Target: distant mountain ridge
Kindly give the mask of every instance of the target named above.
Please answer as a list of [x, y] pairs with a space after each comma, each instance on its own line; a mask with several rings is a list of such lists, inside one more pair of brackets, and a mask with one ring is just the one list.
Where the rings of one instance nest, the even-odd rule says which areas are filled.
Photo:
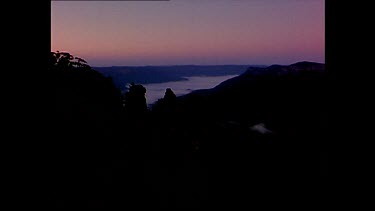
[[[236, 77], [227, 80], [221, 83], [215, 87], [211, 89], [203, 90], [197, 90], [187, 95], [203, 94], [204, 95], [224, 89], [230, 89], [233, 85], [233, 87], [240, 86], [245, 86], [249, 85], [250, 81], [258, 80], [261, 78], [267, 78], [286, 75], [300, 76], [303, 75], [309, 75], [323, 74], [325, 71], [325, 64], [321, 63], [303, 61], [299, 62], [289, 65], [279, 65], [275, 64], [267, 67], [260, 67], [254, 66], [248, 67], [246, 71], [240, 75]], [[184, 98], [183, 96], [180, 97]]]
[[268, 67], [264, 68], [255, 67], [249, 67], [246, 72], [238, 76], [223, 82], [213, 89], [219, 89], [232, 84], [239, 83], [243, 83], [249, 80], [253, 80], [260, 77], [272, 77], [286, 75], [291, 75], [298, 76], [311, 73], [314, 74], [322, 74], [325, 70], [325, 64], [321, 63], [302, 61], [304, 62], [299, 62], [289, 65], [272, 65]]
[[110, 76], [113, 80], [117, 87], [124, 90], [127, 83], [133, 82], [137, 84], [162, 83], [172, 81], [178, 81], [187, 80], [186, 77], [199, 76], [213, 76], [236, 75], [244, 73], [249, 67], [267, 67], [260, 65], [175, 65], [173, 66], [123, 66], [101, 67], [92, 67], [96, 70], [106, 76]]
[[228, 120], [244, 121], [250, 124], [255, 124], [261, 122], [271, 122], [281, 128], [283, 124], [288, 125], [295, 125], [299, 126], [297, 122], [300, 121], [307, 124], [306, 121], [311, 120], [308, 124], [317, 122], [313, 114], [322, 108], [322, 101], [326, 88], [325, 64], [304, 61], [289, 65], [272, 65], [265, 68], [249, 67], [247, 71], [236, 77], [226, 80], [215, 87], [211, 89], [201, 90], [197, 90], [177, 98], [181, 106], [193, 113], [199, 113], [203, 115], [208, 115], [212, 118], [219, 116], [227, 116]]
[[325, 70], [325, 64], [321, 63], [302, 61], [303, 62], [299, 62], [289, 65], [279, 65], [275, 64], [264, 68], [255, 67], [249, 67], [245, 73], [243, 74], [246, 75], [272, 75], [293, 74], [297, 74], [301, 71], [304, 72], [308, 71], [321, 72]]

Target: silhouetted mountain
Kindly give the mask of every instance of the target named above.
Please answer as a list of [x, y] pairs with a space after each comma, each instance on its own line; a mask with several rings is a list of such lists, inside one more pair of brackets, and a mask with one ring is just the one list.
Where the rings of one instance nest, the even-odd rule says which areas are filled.
[[[307, 204], [316, 205], [318, 188], [319, 162], [319, 145], [323, 135], [324, 127], [326, 80], [324, 64], [306, 62], [302, 62], [286, 66], [280, 65], [274, 65], [264, 68], [258, 68], [250, 67], [244, 74], [224, 82], [212, 89], [195, 91], [189, 94], [177, 98], [176, 107], [172, 113], [163, 112], [162, 103], [158, 104], [154, 112], [155, 118], [153, 137], [168, 137], [164, 142], [162, 154], [177, 161], [184, 160], [181, 156], [193, 160], [197, 160], [199, 167], [193, 167], [191, 171], [196, 171], [194, 183], [207, 184], [210, 190], [203, 197], [208, 204], [223, 208], [243, 207], [280, 206], [295, 206]], [[192, 191], [189, 187], [185, 191]]]
[[[325, 89], [325, 69], [324, 64], [308, 62], [300, 62], [288, 66], [274, 65], [264, 68], [257, 68], [251, 67], [244, 73], [238, 76], [223, 82], [212, 89], [204, 90], [198, 90], [184, 96], [178, 98], [182, 106], [188, 109], [193, 108], [209, 114], [213, 117], [223, 115], [213, 114], [213, 113], [225, 110], [224, 115], [233, 120], [244, 121], [252, 124], [270, 121], [272, 115], [272, 121], [276, 121], [276, 115], [281, 115], [288, 112], [294, 113], [303, 109], [312, 109], [309, 113], [321, 107], [318, 100], [323, 96]], [[286, 119], [291, 120], [292, 116]], [[296, 122], [297, 126], [300, 123]]]
[[142, 66], [136, 67], [132, 66], [94, 67], [94, 69], [98, 71], [107, 76], [111, 76], [115, 82], [116, 86], [123, 90], [125, 89], [125, 85], [132, 82], [140, 84], [157, 83], [162, 83], [170, 81], [177, 81], [186, 80], [185, 76], [186, 77], [197, 76], [218, 76], [238, 74], [245, 72], [249, 65], [209, 65], [205, 66], [201, 65], [183, 65], [179, 66]]
[[325, 64], [313, 62], [303, 61], [304, 62], [299, 62], [288, 66], [288, 68], [301, 71], [321, 71], [319, 72], [325, 71]]
[[324, 68], [324, 64], [303, 62], [287, 66], [277, 65], [273, 65], [266, 68], [255, 68], [251, 67], [243, 74], [239, 76], [228, 80], [211, 89], [195, 91], [184, 96], [178, 97], [179, 110], [181, 114], [186, 114], [186, 118], [199, 119], [198, 124], [215, 125], [219, 125], [212, 134], [230, 130], [237, 127], [236, 138], [230, 138], [234, 141], [244, 139], [250, 135], [260, 131], [272, 131], [273, 137], [278, 137], [280, 144], [285, 138], [290, 141], [284, 142], [284, 146], [292, 143], [296, 145], [296, 137], [303, 138], [307, 138], [303, 144], [312, 143], [307, 140], [317, 136], [322, 132], [322, 121], [325, 108], [324, 101], [327, 87]]
[[[56, 106], [55, 121], [51, 123], [55, 128], [55, 135], [49, 144], [50, 177], [54, 183], [50, 198], [55, 204], [58, 210], [80, 209], [101, 210], [140, 210], [147, 209], [180, 210], [184, 209], [197, 210], [249, 208], [265, 207], [270, 208], [310, 206], [315, 209], [314, 203], [317, 199], [319, 154], [317, 148], [322, 132], [321, 122], [325, 110], [324, 95], [326, 88], [324, 64], [302, 62], [287, 66], [275, 65], [268, 67], [250, 67], [239, 76], [224, 82], [212, 89], [197, 91], [177, 98], [172, 89], [166, 89], [164, 97], [157, 102], [151, 111], [146, 108], [145, 99], [146, 90], [142, 85], [134, 83], [122, 97], [111, 79], [90, 68], [84, 61], [67, 54], [51, 53], [50, 70], [55, 77], [56, 101], [50, 103]], [[149, 74], [153, 70], [146, 70], [141, 74]], [[166, 70], [159, 71], [168, 74]]]

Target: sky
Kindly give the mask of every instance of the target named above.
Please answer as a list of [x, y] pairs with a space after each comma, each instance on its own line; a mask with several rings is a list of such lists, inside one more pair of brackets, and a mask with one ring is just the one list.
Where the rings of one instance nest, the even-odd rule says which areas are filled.
[[325, 62], [325, 15], [324, 0], [172, 0], [168, 1], [51, 1], [51, 51], [65, 51], [84, 59], [92, 66], [133, 66], [156, 65], [185, 65], [189, 64], [204, 65], [239, 64], [253, 64], [266, 65], [279, 64], [286, 65], [301, 61]]

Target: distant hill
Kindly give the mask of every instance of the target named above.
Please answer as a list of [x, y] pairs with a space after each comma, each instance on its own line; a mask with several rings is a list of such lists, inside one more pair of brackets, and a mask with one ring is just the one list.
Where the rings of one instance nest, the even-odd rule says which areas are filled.
[[233, 121], [242, 123], [246, 125], [253, 125], [259, 123], [264, 123], [273, 129], [285, 132], [288, 130], [301, 131], [317, 123], [324, 105], [322, 102], [326, 90], [325, 65], [320, 63], [306, 62], [299, 62], [288, 66], [278, 65], [273, 65], [264, 68], [256, 67], [249, 67], [246, 72], [238, 76], [223, 82], [214, 88], [205, 90], [198, 90], [183, 96], [177, 98], [182, 108], [190, 113], [199, 113], [201, 118], [216, 119], [222, 121]]
[[303, 61], [305, 62], [300, 62], [292, 64], [287, 66], [283, 65], [272, 65], [268, 67], [264, 68], [256, 67], [249, 67], [246, 72], [239, 76], [228, 80], [223, 82], [213, 89], [218, 90], [228, 88], [231, 86], [238, 86], [245, 85], [245, 83], [258, 79], [262, 79], [273, 78], [278, 76], [289, 77], [293, 76], [296, 77], [312, 77], [318, 75], [324, 74], [325, 68], [325, 64]]
[[[184, 65], [179, 66], [123, 66], [101, 67], [96, 67], [92, 68], [103, 74], [103, 75], [112, 77], [113, 80], [117, 87], [124, 90], [127, 83], [133, 82], [137, 84], [162, 83], [172, 81], [177, 81], [186, 80], [186, 77], [197, 76], [217, 76], [230, 75], [241, 74], [245, 72], [250, 65]], [[265, 67], [260, 65], [252, 65], [252, 67]]]

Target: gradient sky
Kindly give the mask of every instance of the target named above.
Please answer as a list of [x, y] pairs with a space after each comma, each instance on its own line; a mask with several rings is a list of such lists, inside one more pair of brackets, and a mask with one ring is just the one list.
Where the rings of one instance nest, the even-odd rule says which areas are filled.
[[195, 64], [205, 65], [216, 64], [289, 64], [303, 60], [319, 62], [325, 62], [324, 0], [171, 0], [168, 1], [52, 1], [51, 21], [52, 51], [60, 50], [69, 52], [74, 55], [85, 59], [92, 66], [149, 65], [172, 65]]

